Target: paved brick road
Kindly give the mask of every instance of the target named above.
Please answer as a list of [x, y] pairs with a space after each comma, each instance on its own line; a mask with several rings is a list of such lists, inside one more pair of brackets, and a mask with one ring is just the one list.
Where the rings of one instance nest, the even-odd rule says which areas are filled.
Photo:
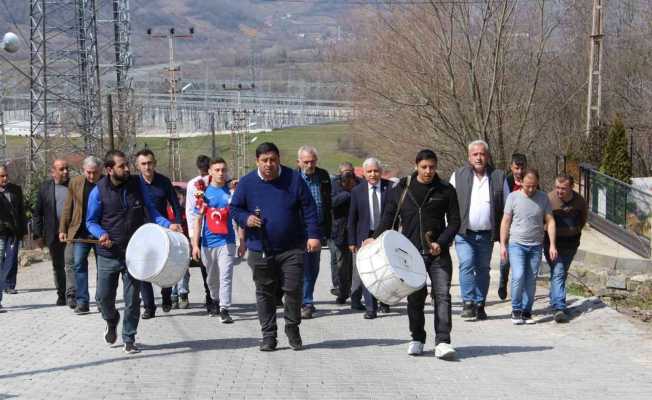
[[[51, 273], [47, 264], [38, 264], [19, 272], [19, 295], [6, 295], [3, 304], [9, 312], [0, 315], [0, 399], [154, 399], [169, 398], [192, 399], [418, 399], [422, 398], [487, 399], [652, 399], [652, 330], [627, 318], [591, 299], [575, 300], [573, 304], [575, 319], [568, 325], [556, 325], [545, 313], [547, 302], [540, 288], [536, 309], [540, 323], [533, 326], [512, 326], [509, 320], [509, 305], [492, 300], [487, 310], [491, 319], [483, 323], [461, 321], [457, 285], [452, 289], [455, 297], [453, 339], [459, 355], [458, 362], [445, 362], [434, 358], [432, 336], [428, 337], [427, 354], [417, 358], [406, 356], [408, 333], [405, 303], [394, 308], [394, 313], [366, 322], [360, 313], [352, 313], [349, 308], [335, 305], [329, 292], [328, 253], [324, 251], [320, 277], [316, 293], [318, 317], [302, 323], [301, 328], [306, 350], [301, 352], [291, 352], [283, 335], [279, 335], [280, 351], [265, 354], [258, 350], [259, 327], [255, 312], [253, 287], [249, 267], [243, 263], [236, 269], [233, 313], [236, 323], [224, 326], [206, 315], [200, 305], [203, 297], [200, 272], [193, 269], [191, 284], [193, 308], [164, 314], [159, 310], [156, 319], [141, 322], [137, 339], [143, 350], [139, 355], [126, 356], [119, 346], [107, 347], [102, 340], [104, 323], [97, 313], [78, 317], [65, 307], [55, 307]], [[431, 334], [432, 318], [429, 314], [427, 322]]]

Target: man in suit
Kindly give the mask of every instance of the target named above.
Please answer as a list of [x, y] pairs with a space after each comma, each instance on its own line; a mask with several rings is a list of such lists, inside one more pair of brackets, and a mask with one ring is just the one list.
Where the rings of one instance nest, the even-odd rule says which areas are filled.
[[[363, 164], [364, 176], [366, 181], [356, 186], [351, 193], [351, 203], [348, 222], [348, 233], [349, 247], [352, 253], [356, 253], [363, 241], [373, 236], [374, 232], [379, 226], [386, 199], [387, 190], [391, 187], [391, 182], [381, 178], [382, 168], [379, 160], [375, 158], [367, 158]], [[366, 310], [364, 319], [375, 319], [378, 311], [378, 302], [365, 287], [363, 292]], [[389, 313], [389, 306], [381, 303], [380, 312]]]
[[47, 246], [51, 256], [54, 275], [54, 281], [58, 296], [56, 305], [61, 306], [66, 305], [66, 297], [68, 297], [68, 305], [76, 304], [74, 289], [74, 271], [65, 271], [65, 252], [66, 244], [59, 241], [59, 223], [68, 193], [69, 170], [67, 160], [57, 159], [52, 162], [51, 173], [51, 179], [46, 180], [39, 189], [33, 214], [33, 235], [39, 247]]
[[[1, 304], [3, 292], [15, 294], [15, 277], [11, 283], [9, 277], [11, 273], [17, 266], [17, 258], [20, 242], [26, 233], [26, 219], [22, 192], [21, 187], [9, 182], [8, 171], [6, 165], [0, 165], [0, 302]], [[0, 303], [0, 312], [3, 312], [2, 306]], [[14, 287], [10, 287], [13, 282]]]
[[[75, 239], [93, 239], [86, 227], [85, 220], [89, 195], [96, 183], [102, 176], [102, 162], [97, 156], [89, 156], [83, 160], [82, 167], [83, 175], [74, 177], [70, 180], [68, 196], [65, 203], [59, 225], [59, 241], [64, 242]], [[88, 257], [92, 248], [97, 256], [94, 244], [77, 242], [68, 244], [72, 246], [74, 271], [75, 275], [76, 301], [75, 314], [85, 314], [89, 312], [89, 304], [90, 300], [88, 288]]]

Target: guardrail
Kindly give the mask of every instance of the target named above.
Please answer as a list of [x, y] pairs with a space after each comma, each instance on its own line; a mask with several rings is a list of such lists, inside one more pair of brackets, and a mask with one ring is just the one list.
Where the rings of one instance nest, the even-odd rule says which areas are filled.
[[589, 223], [595, 228], [602, 233], [641, 256], [647, 258], [651, 258], [652, 226], [652, 194], [632, 186], [600, 172], [593, 166], [589, 164], [579, 164], [580, 174], [579, 186], [580, 192], [586, 200], [589, 208]]

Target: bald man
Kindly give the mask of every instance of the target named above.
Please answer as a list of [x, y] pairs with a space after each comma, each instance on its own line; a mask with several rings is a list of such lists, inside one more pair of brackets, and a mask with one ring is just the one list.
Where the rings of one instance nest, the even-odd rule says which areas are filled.
[[[76, 305], [74, 287], [69, 283], [74, 282], [74, 271], [70, 271], [71, 276], [67, 280], [65, 268], [65, 255], [66, 243], [59, 241], [59, 223], [68, 193], [69, 170], [67, 161], [60, 159], [55, 159], [52, 164], [50, 173], [51, 177], [40, 186], [33, 214], [33, 235], [39, 247], [47, 246], [49, 250], [53, 268], [55, 286], [57, 290], [57, 298], [56, 305], [62, 306], [67, 304], [73, 309]], [[66, 281], [71, 287], [67, 288]]]

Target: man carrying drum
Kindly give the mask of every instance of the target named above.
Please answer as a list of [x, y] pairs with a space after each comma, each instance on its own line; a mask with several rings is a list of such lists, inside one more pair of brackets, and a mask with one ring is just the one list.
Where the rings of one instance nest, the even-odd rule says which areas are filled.
[[107, 344], [114, 344], [117, 339], [117, 327], [120, 315], [115, 306], [116, 293], [118, 285], [118, 278], [122, 273], [123, 291], [125, 306], [122, 334], [125, 352], [131, 354], [139, 351], [135, 344], [135, 337], [140, 315], [140, 282], [131, 276], [127, 269], [125, 259], [127, 245], [134, 232], [149, 220], [177, 232], [183, 232], [179, 224], [172, 224], [157, 211], [142, 181], [137, 177], [130, 176], [128, 162], [124, 153], [117, 150], [112, 150], [106, 153], [104, 162], [106, 176], [99, 180], [89, 195], [86, 222], [87, 231], [100, 242], [97, 248], [97, 285], [96, 296], [103, 319], [107, 322], [103, 338]]
[[[456, 353], [450, 342], [450, 334], [452, 325], [450, 288], [452, 275], [452, 264], [449, 248], [460, 226], [460, 217], [455, 189], [447, 182], [440, 179], [436, 172], [437, 164], [437, 155], [431, 150], [425, 149], [418, 152], [416, 156], [416, 172], [400, 181], [397, 185], [388, 192], [386, 206], [383, 212], [380, 225], [374, 232], [374, 238], [378, 237], [387, 230], [401, 228], [402, 232], [421, 253], [432, 283], [432, 294], [434, 301], [435, 352], [437, 358], [448, 360], [454, 359]], [[412, 337], [407, 354], [415, 356], [422, 354], [426, 338], [424, 311], [427, 289], [425, 287], [408, 296], [408, 307], [409, 326]], [[368, 244], [375, 239], [368, 239], [362, 245]], [[396, 220], [400, 221], [397, 227], [394, 224]]]

